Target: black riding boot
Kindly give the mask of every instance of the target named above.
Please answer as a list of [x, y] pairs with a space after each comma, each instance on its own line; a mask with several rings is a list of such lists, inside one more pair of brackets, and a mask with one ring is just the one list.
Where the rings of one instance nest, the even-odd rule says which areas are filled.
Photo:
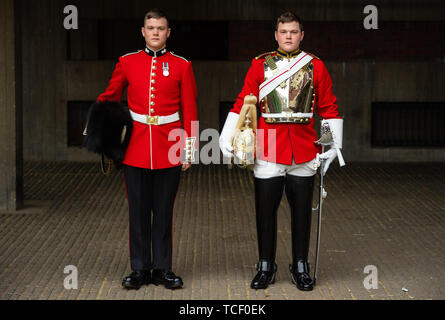
[[313, 280], [311, 279], [309, 274], [310, 270], [309, 265], [307, 261], [300, 260], [295, 263], [290, 265], [289, 267], [291, 274], [292, 283], [296, 285], [299, 290], [305, 291], [309, 291], [313, 290]]
[[273, 282], [275, 278], [276, 267], [275, 262], [277, 235], [277, 211], [282, 197], [285, 181], [285, 177], [273, 177], [275, 178], [262, 179], [254, 178], [255, 190], [256, 224], [257, 228], [257, 235], [259, 258], [259, 262], [257, 265], [257, 274], [252, 282], [251, 287], [255, 289], [263, 289], [267, 288], [268, 284]]
[[256, 289], [265, 289], [267, 288], [269, 284], [273, 284], [275, 281], [275, 277], [277, 269], [277, 265], [274, 263], [268, 261], [262, 260], [260, 260], [255, 266], [257, 271], [258, 271], [257, 275], [255, 276], [251, 283], [251, 288]]
[[291, 266], [292, 280], [300, 290], [309, 291], [313, 289], [312, 281], [309, 274], [309, 267], [307, 262], [310, 242], [312, 203], [314, 183], [315, 176], [307, 177], [302, 177], [286, 175], [286, 194], [291, 210], [292, 251], [293, 263]]

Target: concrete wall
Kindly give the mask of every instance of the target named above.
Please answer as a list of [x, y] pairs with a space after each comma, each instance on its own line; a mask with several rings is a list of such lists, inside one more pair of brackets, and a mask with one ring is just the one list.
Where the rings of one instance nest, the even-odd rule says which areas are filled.
[[63, 27], [63, 11], [64, 5], [63, 1], [52, 0], [44, 1], [21, 1], [21, 18], [23, 34], [22, 38], [23, 56], [23, 92], [24, 114], [23, 122], [24, 132], [24, 159], [43, 159], [54, 160], [63, 159], [66, 147], [66, 118], [65, 81], [66, 33]]
[[[24, 122], [25, 159], [66, 160], [95, 160], [98, 156], [87, 154], [83, 149], [67, 147], [67, 120], [66, 101], [71, 100], [94, 100], [105, 88], [113, 70], [115, 61], [65, 61], [67, 31], [63, 29], [63, 1], [51, 0], [30, 2], [21, 0], [24, 5], [22, 12], [22, 28], [27, 31], [23, 36]], [[370, 148], [371, 105], [373, 101], [395, 102], [400, 101], [445, 101], [445, 59], [432, 61], [386, 61], [367, 59], [357, 61], [325, 61], [334, 83], [334, 92], [337, 96], [341, 114], [345, 117], [344, 154], [346, 161], [445, 161], [445, 149], [399, 148]], [[77, 5], [81, 19], [106, 18], [140, 18], [150, 6], [158, 6], [168, 12], [171, 19], [186, 20], [273, 20], [277, 14], [286, 8], [294, 9], [307, 21], [356, 21], [361, 24], [364, 16], [363, 9], [368, 1], [299, 1], [296, 9], [294, 1], [247, 1], [152, 1], [147, 5], [147, 1], [89, 1], [79, 0], [68, 3]], [[220, 101], [233, 101], [241, 89], [250, 61], [193, 61], [198, 89], [198, 108], [201, 129], [219, 127], [218, 110]], [[441, 1], [373, 1], [379, 10], [379, 18], [383, 21], [445, 21]], [[413, 49], [417, 43], [413, 38]], [[76, 31], [70, 31], [75, 38]], [[88, 41], [84, 37], [78, 41]]]
[[5, 0], [0, 2], [0, 156], [0, 210], [14, 211], [20, 207], [23, 202], [23, 174], [22, 133], [21, 87], [20, 64], [16, 65], [16, 58], [20, 59], [20, 45], [17, 45], [15, 35], [20, 35], [20, 31], [16, 24], [14, 5], [14, 0]]

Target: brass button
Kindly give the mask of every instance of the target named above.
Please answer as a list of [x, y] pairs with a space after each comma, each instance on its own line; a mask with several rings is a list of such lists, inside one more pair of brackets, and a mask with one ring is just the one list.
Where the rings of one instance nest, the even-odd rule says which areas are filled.
[[154, 99], [155, 97], [155, 95], [153, 94], [151, 94], [151, 98]]
[[155, 87], [151, 87], [151, 91], [155, 91]]
[[155, 59], [154, 58], [153, 63], [157, 63], [157, 60]]
[[155, 104], [152, 100], [151, 102], [151, 106], [154, 106]]
[[157, 74], [153, 72], [152, 75], [152, 77], [155, 77], [156, 75]]
[[157, 70], [155, 69], [158, 67], [154, 66], [152, 68], [153, 70]]
[[150, 112], [153, 113], [156, 111], [154, 109], [150, 109]]
[[154, 84], [155, 83], [155, 79], [152, 79], [151, 82], [152, 83]]

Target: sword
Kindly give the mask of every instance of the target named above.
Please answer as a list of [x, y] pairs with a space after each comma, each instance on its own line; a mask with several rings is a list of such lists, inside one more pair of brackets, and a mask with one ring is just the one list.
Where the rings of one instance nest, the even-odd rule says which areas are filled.
[[[327, 193], [323, 187], [324, 179], [323, 173], [326, 159], [319, 159], [320, 163], [319, 168], [319, 202], [317, 207], [312, 209], [314, 211], [318, 211], [317, 232], [316, 251], [315, 255], [315, 259], [314, 274], [312, 284], [315, 286], [317, 280], [317, 276], [319, 259], [319, 254], [321, 235], [322, 210], [323, 201], [327, 197]], [[325, 147], [332, 139], [332, 133], [328, 125], [321, 127], [321, 137], [316, 143], [321, 145], [323, 154], [325, 151]]]
[[[311, 283], [315, 286], [317, 279], [318, 266], [319, 258], [319, 253], [321, 234], [322, 211], [323, 200], [326, 198], [327, 194], [323, 186], [323, 174], [325, 158], [320, 160], [319, 183], [319, 202], [317, 208], [313, 208], [314, 211], [318, 211], [317, 228], [317, 239], [316, 244], [315, 263], [314, 270], [313, 283]], [[324, 146], [322, 146], [322, 152], [324, 152]]]

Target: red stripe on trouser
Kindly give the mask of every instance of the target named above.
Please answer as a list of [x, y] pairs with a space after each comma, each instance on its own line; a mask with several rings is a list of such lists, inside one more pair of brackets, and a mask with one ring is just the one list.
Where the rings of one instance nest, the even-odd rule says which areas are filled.
[[[123, 173], [123, 179], [126, 195], [127, 202], [128, 206], [128, 221], [129, 228], [128, 241], [128, 245], [130, 256], [131, 254], [131, 249], [130, 232], [130, 205], [128, 197], [128, 192], [125, 179], [125, 175]], [[133, 271], [133, 268], [131, 264], [131, 258], [130, 260], [130, 267]]]

